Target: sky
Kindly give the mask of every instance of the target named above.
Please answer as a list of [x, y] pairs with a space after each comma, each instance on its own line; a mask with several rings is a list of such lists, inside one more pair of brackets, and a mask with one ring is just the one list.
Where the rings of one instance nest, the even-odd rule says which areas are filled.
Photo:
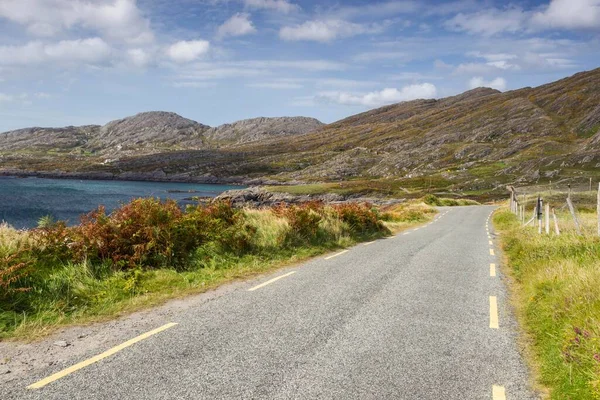
[[24, 127], [99, 124], [145, 111], [170, 111], [211, 126], [259, 116], [310, 116], [327, 123], [379, 106], [421, 98], [442, 98], [484, 85], [504, 91], [547, 83], [600, 65], [600, 0], [565, 0], [500, 2], [468, 0], [443, 1], [433, 0], [369, 1], [253, 0], [0, 0], [0, 132]]

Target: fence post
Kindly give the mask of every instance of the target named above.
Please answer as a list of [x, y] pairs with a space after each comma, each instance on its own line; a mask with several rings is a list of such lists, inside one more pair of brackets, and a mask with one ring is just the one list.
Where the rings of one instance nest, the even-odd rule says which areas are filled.
[[552, 207], [552, 212], [554, 224], [555, 231], [556, 235], [560, 235], [560, 231], [558, 225], [557, 218], [555, 213], [555, 209], [553, 208]]
[[521, 220], [523, 226], [525, 223], [525, 206], [524, 203], [521, 207]]
[[543, 206], [543, 201], [539, 195], [538, 198], [538, 204], [537, 208], [538, 212], [537, 216], [538, 224], [538, 233], [541, 234], [542, 232], [542, 226]]
[[548, 202], [545, 206], [545, 230], [547, 235], [551, 234], [550, 233], [550, 207]]
[[567, 199], [567, 204], [574, 221], [578, 235], [581, 235], [581, 228], [577, 217], [576, 212], [571, 199], [570, 197], [570, 193], [569, 191], [569, 196]]

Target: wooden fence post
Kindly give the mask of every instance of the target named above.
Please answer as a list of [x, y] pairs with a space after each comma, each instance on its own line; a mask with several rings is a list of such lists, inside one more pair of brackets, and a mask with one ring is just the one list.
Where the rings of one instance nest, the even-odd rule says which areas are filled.
[[545, 230], [547, 235], [551, 234], [550, 233], [550, 206], [548, 202], [545, 206]]
[[560, 231], [558, 225], [557, 218], [555, 213], [555, 209], [553, 207], [552, 209], [552, 213], [554, 222], [554, 226], [556, 235], [560, 235]]
[[542, 226], [543, 206], [543, 200], [538, 195], [538, 206], [537, 208], [538, 212], [537, 216], [538, 224], [538, 233], [541, 234], [542, 232]]
[[577, 234], [580, 235], [582, 234], [580, 225], [576, 213], [574, 206], [570, 197], [570, 193], [569, 191], [569, 196], [567, 199], [567, 204], [571, 214], [574, 220], [575, 226], [576, 226]]

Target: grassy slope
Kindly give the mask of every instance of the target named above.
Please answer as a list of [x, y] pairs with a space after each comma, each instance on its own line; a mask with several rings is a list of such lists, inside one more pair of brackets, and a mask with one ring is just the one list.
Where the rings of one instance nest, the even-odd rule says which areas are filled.
[[[559, 216], [563, 233], [559, 236], [538, 235], [534, 228], [521, 228], [515, 216], [503, 209], [494, 215], [494, 224], [501, 234], [503, 248], [508, 259], [507, 274], [513, 278], [512, 295], [520, 322], [525, 331], [533, 367], [538, 373], [538, 381], [548, 388], [552, 399], [600, 399], [600, 238], [591, 235], [577, 236], [565, 215]], [[583, 213], [579, 216], [587, 227], [586, 231], [591, 233], [596, 215]]]
[[[246, 221], [257, 229], [253, 237], [254, 245], [261, 251], [245, 254], [236, 254], [225, 252], [217, 245], [209, 243], [196, 251], [190, 267], [183, 270], [163, 268], [153, 270], [137, 269], [116, 272], [98, 273], [96, 266], [79, 263], [69, 263], [57, 266], [45, 279], [42, 287], [33, 288], [34, 292], [39, 291], [36, 309], [18, 317], [13, 313], [0, 310], [0, 339], [34, 339], [48, 334], [61, 327], [110, 319], [120, 315], [162, 303], [167, 300], [187, 295], [201, 293], [231, 281], [251, 277], [311, 258], [335, 249], [351, 246], [361, 241], [372, 240], [386, 235], [386, 232], [361, 235], [351, 234], [346, 225], [338, 220], [323, 219], [321, 229], [327, 233], [327, 240], [292, 246], [281, 246], [281, 239], [289, 229], [288, 223], [267, 210], [244, 210]], [[435, 213], [433, 209], [423, 204], [406, 204], [391, 208], [382, 216], [389, 231], [396, 232], [430, 220]], [[5, 225], [0, 225], [0, 258], [32, 242], [27, 232], [17, 231]]]

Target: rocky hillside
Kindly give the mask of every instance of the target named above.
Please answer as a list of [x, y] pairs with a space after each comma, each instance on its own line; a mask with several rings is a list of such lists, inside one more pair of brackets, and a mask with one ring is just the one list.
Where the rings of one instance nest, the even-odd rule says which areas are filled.
[[120, 158], [136, 154], [150, 154], [180, 150], [201, 149], [226, 146], [251, 142], [268, 138], [301, 134], [310, 132], [324, 125], [314, 118], [298, 117], [258, 118], [239, 121], [213, 128], [170, 112], [153, 111], [140, 113], [133, 116], [110, 122], [103, 126], [95, 125], [78, 127], [52, 128], [29, 128], [0, 133], [0, 152], [23, 153], [64, 154], [110, 155]]
[[284, 117], [266, 118], [265, 117], [242, 120], [231, 124], [225, 124], [218, 127], [209, 129], [204, 135], [211, 141], [222, 145], [227, 144], [242, 144], [264, 140], [277, 137], [297, 135], [314, 131], [325, 125], [317, 119], [305, 117]]
[[[535, 88], [526, 88], [502, 93], [493, 89], [479, 88], [449, 98], [403, 102], [362, 113], [325, 126], [313, 120], [300, 118], [255, 119], [210, 129], [190, 122], [176, 124], [175, 135], [171, 129], [153, 130], [157, 124], [142, 125], [151, 131], [153, 151], [123, 155], [107, 161], [104, 157], [96, 157], [91, 144], [100, 141], [100, 149], [113, 149], [117, 142], [108, 140], [110, 129], [95, 127], [68, 128], [48, 131], [46, 136], [34, 130], [24, 130], [0, 135], [0, 166], [13, 174], [16, 170], [61, 171], [77, 176], [95, 176], [137, 179], [170, 179], [196, 181], [284, 182], [347, 182], [368, 188], [384, 188], [386, 193], [407, 193], [426, 190], [472, 193], [502, 190], [507, 183], [539, 183], [569, 179], [600, 179], [600, 68]], [[130, 137], [136, 137], [145, 130], [130, 123]], [[59, 142], [66, 152], [58, 155], [50, 146]], [[118, 128], [123, 121], [106, 125]], [[134, 146], [146, 143], [128, 140]], [[74, 150], [91, 151], [82, 155]]]

